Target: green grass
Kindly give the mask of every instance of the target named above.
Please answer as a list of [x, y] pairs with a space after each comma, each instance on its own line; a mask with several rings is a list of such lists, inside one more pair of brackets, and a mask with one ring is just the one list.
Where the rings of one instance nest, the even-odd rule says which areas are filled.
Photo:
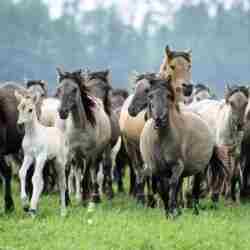
[[[210, 210], [202, 210], [199, 216], [193, 215], [191, 210], [185, 210], [179, 218], [173, 221], [165, 219], [163, 210], [146, 208], [136, 205], [135, 201], [126, 196], [118, 196], [111, 202], [105, 200], [99, 205], [95, 209], [93, 213], [88, 213], [86, 207], [82, 207], [74, 204], [70, 207], [68, 217], [64, 218], [60, 217], [59, 203], [57, 195], [43, 196], [40, 202], [39, 214], [37, 218], [33, 219], [29, 218], [21, 209], [19, 198], [19, 192], [15, 187], [15, 199], [16, 209], [14, 213], [10, 215], [0, 214], [0, 250], [38, 250], [42, 249], [47, 250], [79, 250], [169, 250], [176, 249], [185, 250], [196, 249], [203, 250], [208, 249], [229, 250], [238, 249], [236, 250], [250, 249], [250, 205], [248, 204], [232, 207], [227, 207], [221, 202], [218, 211]], [[93, 224], [88, 224], [88, 219], [92, 219]], [[2, 192], [0, 198], [2, 203]]]

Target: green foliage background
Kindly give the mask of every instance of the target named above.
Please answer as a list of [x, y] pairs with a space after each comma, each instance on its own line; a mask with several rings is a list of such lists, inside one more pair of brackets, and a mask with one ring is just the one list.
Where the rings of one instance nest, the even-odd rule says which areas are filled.
[[[250, 13], [242, 10], [239, 6], [227, 11], [220, 6], [215, 18], [209, 18], [205, 5], [201, 4], [195, 7], [184, 7], [175, 14], [174, 28], [170, 30], [167, 24], [158, 25], [154, 23], [152, 15], [148, 14], [140, 30], [136, 30], [132, 27], [124, 24], [113, 7], [109, 9], [103, 9], [99, 8], [93, 11], [77, 13], [64, 11], [60, 18], [51, 21], [47, 6], [39, 0], [19, 0], [16, 4], [9, 0], [0, 0], [0, 80], [19, 80], [36, 78], [48, 80], [52, 91], [56, 80], [55, 66], [62, 65], [67, 69], [82, 68], [98, 69], [107, 68], [112, 69], [113, 82], [114, 86], [127, 87], [129, 73], [134, 70], [141, 72], [146, 71], [157, 71], [162, 60], [164, 46], [168, 44], [176, 49], [182, 49], [191, 48], [193, 52], [193, 80], [208, 83], [214, 90], [222, 93], [226, 82], [241, 82], [246, 83], [250, 81]], [[153, 26], [156, 32], [150, 32]]]

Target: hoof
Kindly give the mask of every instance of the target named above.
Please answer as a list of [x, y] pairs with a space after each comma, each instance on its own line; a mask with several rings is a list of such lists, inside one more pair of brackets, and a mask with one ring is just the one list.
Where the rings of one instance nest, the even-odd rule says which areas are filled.
[[109, 189], [111, 190], [107, 191], [107, 195], [106, 193], [108, 200], [112, 200], [114, 198], [114, 194], [113, 189]]
[[218, 203], [217, 202], [213, 202], [210, 207], [211, 209], [216, 210], [218, 209]]
[[76, 200], [79, 205], [82, 201], [82, 199], [81, 195], [76, 195], [75, 200], [76, 198]]
[[65, 209], [61, 209], [61, 214], [60, 212], [61, 217], [66, 217], [67, 215], [67, 210]]
[[37, 215], [37, 210], [33, 209], [29, 209], [28, 213], [30, 217], [34, 219]]
[[4, 209], [5, 213], [10, 213], [14, 211], [14, 203], [11, 197], [10, 199], [6, 200]]
[[94, 194], [92, 197], [92, 202], [96, 203], [100, 203], [101, 201], [100, 195], [98, 194]]
[[199, 215], [199, 211], [198, 207], [194, 207], [193, 214], [195, 215]]
[[149, 195], [148, 197], [147, 206], [151, 208], [155, 208], [156, 206], [156, 201], [154, 197], [152, 196], [154, 195]]
[[119, 192], [117, 193], [125, 193], [124, 187], [123, 186], [119, 186], [117, 191]]
[[87, 213], [88, 212], [89, 213], [93, 213], [95, 209], [96, 206], [94, 202], [90, 202], [88, 205]]
[[29, 201], [27, 197], [21, 199], [22, 206], [24, 211], [27, 212], [29, 211]]
[[173, 220], [177, 218], [180, 214], [180, 212], [176, 209], [174, 209], [174, 210], [168, 213], [167, 214], [167, 218]]
[[140, 204], [144, 205], [145, 203], [145, 195], [137, 195], [137, 202]]

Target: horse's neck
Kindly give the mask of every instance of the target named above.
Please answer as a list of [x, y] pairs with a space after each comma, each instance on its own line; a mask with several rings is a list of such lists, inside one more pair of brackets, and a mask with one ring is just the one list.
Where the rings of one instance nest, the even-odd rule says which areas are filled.
[[167, 142], [172, 143], [176, 144], [179, 141], [180, 137], [180, 135], [178, 131], [180, 130], [181, 119], [180, 115], [176, 110], [172, 110], [169, 114], [169, 123], [167, 128], [159, 129], [159, 137], [160, 141], [169, 141]]
[[24, 124], [25, 130], [25, 136], [32, 137], [38, 133], [41, 127], [41, 125], [38, 120], [36, 113], [36, 111], [34, 115], [33, 120]]
[[223, 104], [223, 105], [219, 111], [218, 121], [217, 123], [216, 140], [218, 144], [232, 144], [234, 139], [235, 133], [232, 120], [232, 115], [230, 107], [227, 104]]
[[84, 129], [86, 125], [88, 122], [87, 118], [86, 117], [86, 113], [83, 105], [81, 101], [76, 106], [71, 112], [72, 121], [73, 125], [75, 128], [79, 128]]

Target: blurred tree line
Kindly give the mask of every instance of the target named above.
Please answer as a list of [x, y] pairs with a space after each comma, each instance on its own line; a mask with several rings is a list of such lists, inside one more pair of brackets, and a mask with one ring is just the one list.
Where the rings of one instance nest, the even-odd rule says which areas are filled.
[[222, 93], [226, 82], [233, 83], [241, 82], [245, 83], [250, 82], [250, 14], [237, 7], [227, 11], [220, 7], [215, 18], [209, 18], [205, 5], [201, 4], [195, 7], [183, 7], [175, 16], [174, 28], [170, 29], [166, 24], [155, 25], [152, 13], [148, 13], [140, 30], [124, 24], [113, 7], [109, 9], [98, 8], [92, 11], [78, 13], [73, 1], [71, 6], [65, 5], [63, 15], [57, 19], [50, 19], [48, 6], [39, 0], [20, 0], [14, 3], [8, 0], [0, 0], [0, 80], [44, 79], [49, 81], [50, 90], [52, 90], [56, 81], [55, 66], [62, 65], [67, 69], [84, 68], [97, 69], [110, 68], [112, 72], [113, 86], [127, 87], [129, 74], [134, 70], [139, 72], [150, 71], [158, 71], [163, 55], [163, 51], [166, 44], [176, 49], [192, 49], [193, 57], [193, 80], [208, 83], [213, 89]]

